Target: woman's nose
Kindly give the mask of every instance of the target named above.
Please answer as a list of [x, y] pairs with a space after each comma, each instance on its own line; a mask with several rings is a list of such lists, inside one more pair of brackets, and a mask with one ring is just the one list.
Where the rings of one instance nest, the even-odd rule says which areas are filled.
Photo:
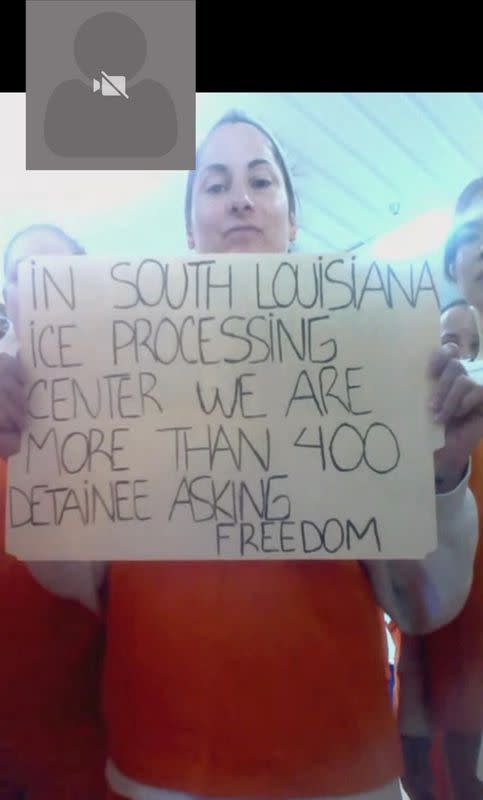
[[243, 191], [236, 194], [230, 201], [230, 210], [235, 213], [239, 213], [245, 211], [250, 211], [254, 206], [253, 202], [251, 198], [247, 192]]

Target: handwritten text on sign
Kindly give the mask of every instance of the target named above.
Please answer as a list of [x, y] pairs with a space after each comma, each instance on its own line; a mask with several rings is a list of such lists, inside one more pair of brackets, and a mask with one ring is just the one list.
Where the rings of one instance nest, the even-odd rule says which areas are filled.
[[436, 436], [428, 412], [427, 361], [438, 340], [438, 298], [428, 262], [399, 267], [359, 262], [353, 256], [297, 256], [235, 255], [188, 261], [150, 258], [132, 261], [81, 257], [44, 257], [23, 263], [20, 274], [23, 359], [29, 370], [29, 423], [20, 454], [10, 461], [8, 550], [29, 559], [126, 559], [377, 558], [421, 556], [434, 548], [436, 540], [432, 453]]

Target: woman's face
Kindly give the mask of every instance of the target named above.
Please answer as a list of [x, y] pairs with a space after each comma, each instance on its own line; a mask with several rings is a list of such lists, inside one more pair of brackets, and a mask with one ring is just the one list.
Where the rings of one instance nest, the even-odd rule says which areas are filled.
[[248, 123], [228, 123], [212, 132], [203, 148], [193, 188], [191, 228], [188, 232], [189, 245], [200, 253], [249, 252], [287, 252], [290, 243], [296, 236], [295, 218], [289, 211], [289, 203], [282, 173], [274, 157], [270, 143], [261, 131]]
[[19, 238], [12, 246], [5, 269], [5, 283], [4, 294], [7, 316], [11, 321], [18, 337], [18, 266], [26, 258], [36, 255], [58, 255], [71, 253], [71, 248], [67, 241], [53, 231], [48, 230], [30, 231]]
[[473, 360], [478, 356], [480, 346], [478, 330], [475, 317], [471, 309], [467, 306], [458, 305], [452, 307], [443, 313], [441, 317], [441, 342], [443, 345], [450, 342], [454, 343], [458, 346], [460, 359], [466, 359]]

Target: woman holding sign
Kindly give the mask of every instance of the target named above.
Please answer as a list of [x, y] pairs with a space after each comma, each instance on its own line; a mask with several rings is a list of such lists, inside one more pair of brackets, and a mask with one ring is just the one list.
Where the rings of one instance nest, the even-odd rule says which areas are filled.
[[[467, 488], [469, 453], [483, 430], [479, 409], [483, 396], [454, 358], [457, 349], [449, 345], [436, 352], [429, 367], [435, 382], [434, 409], [442, 423], [454, 422], [453, 446], [436, 454], [439, 548], [423, 561], [361, 564], [357, 562], [163, 562], [115, 563], [110, 570], [104, 697], [109, 753], [107, 774], [113, 797], [149, 800], [187, 798], [340, 798], [366, 800], [398, 800], [401, 753], [387, 687], [379, 602], [405, 631], [429, 631], [450, 620], [462, 608], [470, 588], [477, 529], [475, 502]], [[258, 123], [236, 114], [226, 117], [211, 130], [198, 154], [196, 170], [190, 175], [185, 202], [189, 245], [199, 253], [286, 253], [297, 236], [295, 197], [287, 166], [273, 137]], [[77, 564], [78, 575], [84, 574], [82, 597], [68, 586], [74, 565], [57, 565], [56, 590], [94, 606], [99, 578], [87, 564]], [[52, 580], [45, 565], [35, 564], [36, 575], [47, 585]]]
[[[105, 692], [106, 710], [111, 736], [108, 774], [113, 790], [124, 797], [148, 797], [153, 787], [205, 796], [238, 797], [338, 796], [397, 797], [400, 766], [398, 744], [387, 695], [376, 605], [369, 581], [359, 564], [310, 563], [204, 564], [120, 564], [112, 568]], [[189, 182], [186, 201], [186, 219], [190, 245], [200, 252], [285, 252], [296, 235], [294, 194], [287, 169], [274, 142], [262, 129], [243, 121], [227, 120], [209, 134]], [[468, 452], [445, 464], [445, 453], [439, 453], [439, 478], [446, 493], [439, 504], [449, 503], [460, 520], [451, 532], [441, 519], [440, 534], [449, 550], [453, 545], [448, 537], [475, 539], [469, 501], [465, 520], [463, 475]], [[373, 566], [370, 573], [379, 599], [390, 609], [396, 602], [396, 585], [430, 584], [431, 567], [437, 559], [428, 558], [426, 565]], [[438, 353], [433, 367], [443, 389], [457, 377], [450, 349]], [[468, 586], [469, 575], [462, 577], [462, 593], [456, 603], [449, 586], [446, 613], [455, 614]], [[354, 608], [358, 608], [358, 639], [354, 641], [351, 619]], [[151, 718], [151, 708], [159, 708], [159, 726]], [[142, 665], [127, 654], [144, 653]], [[352, 692], [354, 674], [362, 685]], [[397, 618], [404, 614], [404, 601], [399, 604]]]
[[[0, 785], [5, 778], [28, 800], [101, 800], [106, 793], [103, 771], [105, 747], [100, 710], [100, 673], [103, 645], [103, 630], [101, 622], [93, 613], [72, 600], [60, 598], [38, 585], [23, 563], [4, 553], [6, 474], [6, 461], [0, 460], [0, 510], [1, 526], [0, 582]], [[60, 229], [40, 224], [20, 232], [9, 244], [5, 253], [6, 302], [9, 315], [17, 327], [17, 268], [20, 261], [32, 255], [84, 253], [83, 249]], [[15, 355], [17, 346], [12, 328], [0, 345], [0, 451], [4, 458], [16, 449], [24, 414], [21, 396], [22, 375]]]

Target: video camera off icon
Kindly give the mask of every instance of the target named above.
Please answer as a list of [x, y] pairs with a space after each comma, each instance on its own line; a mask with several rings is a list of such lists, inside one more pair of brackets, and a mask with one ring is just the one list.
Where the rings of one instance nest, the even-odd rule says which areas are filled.
[[126, 76], [117, 76], [107, 75], [102, 69], [100, 72], [101, 77], [100, 80], [95, 78], [93, 80], [93, 93], [100, 91], [103, 96], [121, 96], [129, 100], [129, 97], [126, 91]]

